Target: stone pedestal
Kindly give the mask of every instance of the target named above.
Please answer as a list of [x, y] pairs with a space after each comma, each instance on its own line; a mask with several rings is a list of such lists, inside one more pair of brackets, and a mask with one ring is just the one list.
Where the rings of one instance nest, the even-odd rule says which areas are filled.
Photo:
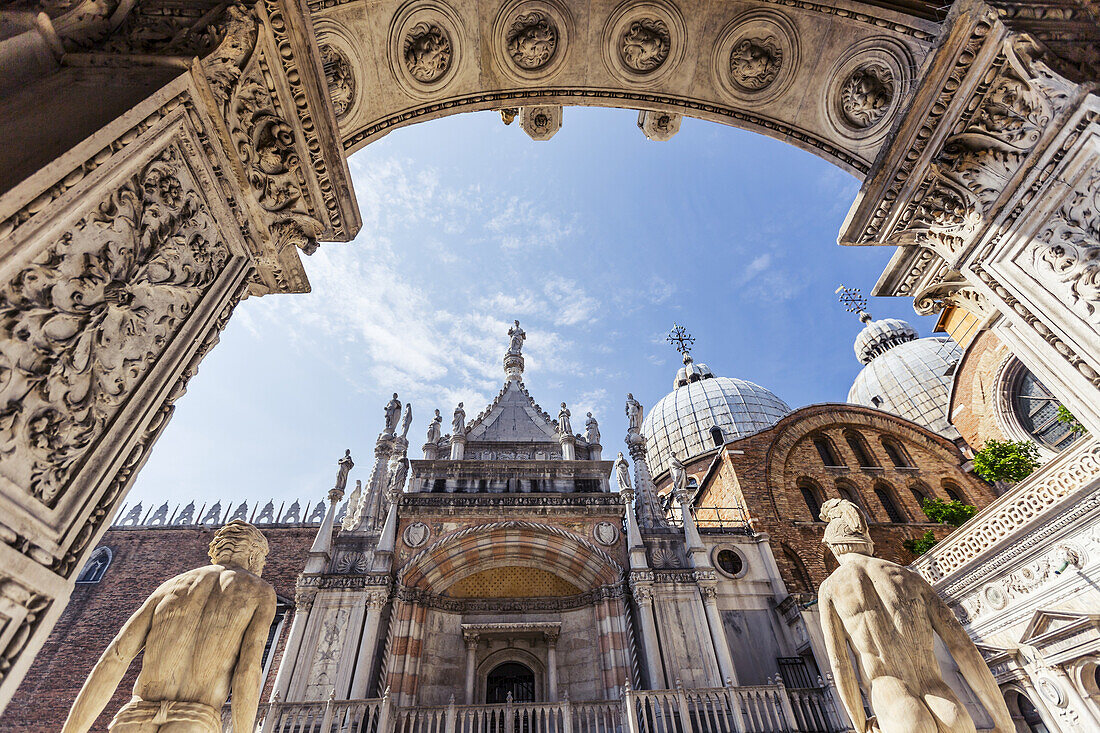
[[464, 435], [456, 435], [451, 437], [451, 445], [450, 460], [459, 460], [463, 459], [465, 446], [467, 441]]

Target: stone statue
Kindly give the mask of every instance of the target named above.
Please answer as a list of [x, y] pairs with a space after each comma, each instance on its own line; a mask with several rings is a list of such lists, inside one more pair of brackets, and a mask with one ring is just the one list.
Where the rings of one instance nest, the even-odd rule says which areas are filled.
[[212, 564], [179, 575], [161, 584], [123, 626], [94, 667], [74, 703], [62, 733], [83, 733], [88, 730], [109, 700], [135, 656], [144, 649], [144, 657], [131, 700], [120, 709], [109, 726], [116, 733], [152, 733], [170, 730], [192, 733], [221, 733], [221, 709], [231, 692], [233, 730], [253, 731], [260, 694], [262, 656], [276, 608], [276, 596], [272, 586], [260, 578], [268, 550], [267, 540], [253, 525], [235, 519], [216, 531], [208, 549]]
[[600, 444], [600, 433], [597, 420], [593, 416], [591, 412], [586, 412], [585, 435], [585, 440], [590, 445], [596, 445]]
[[514, 327], [509, 329], [508, 334], [510, 338], [510, 344], [507, 353], [510, 355], [520, 355], [526, 336], [525, 331], [521, 328], [518, 320], [514, 320]]
[[681, 492], [685, 492], [687, 488], [687, 473], [682, 463], [677, 456], [673, 455], [670, 460], [670, 464], [669, 468], [671, 483], [671, 490], [670, 494], [674, 496]]
[[347, 449], [344, 457], [338, 461], [338, 473], [336, 481], [335, 488], [343, 491], [345, 488], [349, 472], [354, 467], [354, 463], [350, 455], [350, 449]]
[[628, 419], [628, 432], [636, 433], [640, 432], [642, 416], [642, 405], [634, 399], [632, 394], [628, 392], [626, 403], [626, 415]]
[[558, 423], [559, 433], [564, 436], [572, 434], [570, 420], [571, 413], [567, 408], [566, 403], [563, 401], [558, 417]]
[[465, 419], [465, 413], [462, 402], [460, 402], [454, 412], [452, 422], [452, 435], [457, 436], [462, 435], [464, 431]]
[[429, 426], [427, 433], [427, 443], [435, 445], [438, 442], [441, 436], [441, 429], [442, 419], [440, 411], [436, 408], [435, 414]]
[[354, 529], [359, 523], [362, 508], [361, 504], [362, 486], [361, 481], [357, 479], [355, 487], [348, 499], [345, 510], [345, 515], [342, 523], [342, 527], [347, 530]]
[[411, 403], [406, 403], [402, 424], [402, 431], [401, 438], [407, 438], [407, 434], [413, 418], [412, 412]]
[[404, 452], [396, 452], [391, 458], [388, 465], [389, 477], [387, 495], [398, 494], [403, 490], [409, 468], [409, 462]]
[[619, 452], [615, 460], [613, 470], [613, 475], [620, 492], [628, 491], [633, 491], [628, 466], [622, 452]]
[[402, 406], [397, 393], [393, 393], [393, 397], [387, 404], [384, 409], [385, 413], [385, 427], [384, 434], [391, 436], [395, 435]]
[[[993, 720], [998, 733], [1011, 733], [1015, 728], [1000, 691], [983, 658], [950, 609], [922, 577], [902, 566], [872, 556], [873, 546], [862, 511], [848, 500], [831, 499], [822, 507], [820, 519], [829, 522], [823, 539], [841, 565], [819, 586], [819, 601], [826, 648], [835, 674], [840, 697], [857, 731], [872, 733], [915, 733], [922, 731], [973, 733], [976, 726], [966, 709], [944, 681], [934, 651], [934, 634], [938, 634], [955, 660], [963, 676]], [[861, 679], [874, 716], [866, 718], [860, 692]], [[849, 645], [859, 668], [858, 678], [849, 653]]]

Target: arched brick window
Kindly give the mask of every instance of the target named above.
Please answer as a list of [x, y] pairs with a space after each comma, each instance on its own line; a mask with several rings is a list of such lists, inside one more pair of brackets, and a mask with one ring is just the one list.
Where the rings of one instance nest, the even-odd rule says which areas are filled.
[[905, 523], [908, 521], [895, 499], [892, 488], [885, 484], [880, 483], [875, 487], [874, 491], [891, 522], [896, 523]]
[[816, 522], [820, 520], [821, 508], [824, 500], [822, 491], [813, 481], [807, 478], [802, 478], [796, 483], [799, 489], [805, 502], [812, 521]]
[[862, 509], [867, 512], [860, 499], [858, 491], [855, 486], [846, 481], [838, 480], [836, 483], [837, 492], [841, 498], [851, 502]]
[[86, 563], [80, 574], [74, 582], [84, 584], [92, 584], [100, 582], [113, 559], [113, 554], [110, 548], [102, 546], [95, 550]]
[[782, 547], [782, 553], [788, 565], [791, 569], [793, 590], [796, 592], [810, 593], [813, 592], [813, 584], [809, 572], [799, 556], [789, 545], [784, 544]]
[[846, 441], [856, 457], [859, 466], [864, 467], [877, 467], [878, 464], [868, 448], [866, 443], [861, 435], [854, 431], [846, 431], [844, 435]]
[[968, 503], [965, 495], [962, 491], [961, 488], [952, 482], [946, 480], [942, 482], [942, 487], [944, 491], [951, 500], [963, 503]]
[[896, 441], [890, 438], [882, 437], [881, 443], [887, 455], [895, 467], [904, 468], [912, 467], [912, 463], [903, 447]]
[[829, 466], [837, 467], [845, 465], [841, 460], [830, 439], [823, 435], [813, 436], [812, 441], [824, 465]]
[[927, 499], [932, 499], [933, 495], [930, 489], [920, 481], [912, 483], [908, 488], [919, 506], [922, 506], [922, 502]]

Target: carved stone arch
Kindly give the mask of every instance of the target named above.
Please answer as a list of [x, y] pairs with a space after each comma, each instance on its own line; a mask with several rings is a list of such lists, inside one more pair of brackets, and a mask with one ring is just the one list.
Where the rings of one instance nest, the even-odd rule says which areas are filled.
[[521, 664], [531, 670], [535, 679], [535, 694], [536, 700], [547, 700], [547, 672], [545, 663], [536, 655], [530, 651], [514, 646], [509, 646], [490, 653], [478, 663], [475, 673], [476, 677], [476, 689], [475, 700], [480, 703], [485, 702], [487, 690], [487, 679], [490, 673], [501, 665], [511, 662]]

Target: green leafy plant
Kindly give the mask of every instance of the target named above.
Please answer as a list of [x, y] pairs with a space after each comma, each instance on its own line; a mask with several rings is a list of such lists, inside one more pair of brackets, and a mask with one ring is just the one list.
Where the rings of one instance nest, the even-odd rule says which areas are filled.
[[1072, 413], [1064, 405], [1059, 405], [1057, 409], [1057, 414], [1056, 419], [1061, 423], [1067, 425], [1072, 433], [1079, 435], [1087, 432], [1085, 426], [1078, 421]]
[[944, 501], [940, 499], [926, 499], [922, 500], [921, 507], [928, 519], [934, 522], [950, 525], [957, 528], [970, 519], [977, 511], [976, 507], [956, 500]]
[[982, 449], [975, 453], [973, 460], [974, 470], [977, 474], [988, 481], [1004, 481], [1014, 483], [1022, 480], [1031, 474], [1039, 465], [1039, 450], [1031, 441], [1008, 441], [987, 440]]
[[908, 539], [903, 541], [903, 546], [915, 556], [919, 556], [923, 554], [933, 547], [938, 541], [932, 530], [928, 530], [921, 537], [914, 539]]

